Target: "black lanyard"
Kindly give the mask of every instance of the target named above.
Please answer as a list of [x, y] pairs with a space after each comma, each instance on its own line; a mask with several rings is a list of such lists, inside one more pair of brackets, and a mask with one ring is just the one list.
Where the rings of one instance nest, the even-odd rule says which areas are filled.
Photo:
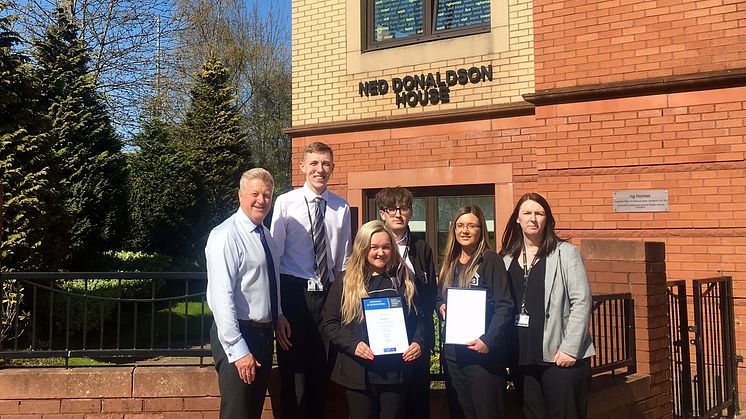
[[[408, 268], [406, 262], [408, 257], [409, 249], [409, 234], [405, 232], [406, 236], [405, 247], [404, 253], [401, 258], [402, 262], [397, 271], [397, 276], [403, 278], [403, 270]], [[398, 247], [398, 243], [395, 243], [397, 253], [399, 251]], [[414, 280], [417, 278], [411, 278]], [[414, 271], [414, 265], [413, 268]], [[416, 271], [415, 274], [416, 276]]]
[[538, 251], [534, 256], [532, 262], [530, 266], [528, 266], [527, 259], [527, 250], [524, 245], [523, 258], [523, 273], [524, 285], [522, 294], [521, 305], [521, 310], [520, 314], [528, 314], [526, 307], [526, 298], [528, 282], [529, 275], [531, 270], [537, 262], [538, 258]]

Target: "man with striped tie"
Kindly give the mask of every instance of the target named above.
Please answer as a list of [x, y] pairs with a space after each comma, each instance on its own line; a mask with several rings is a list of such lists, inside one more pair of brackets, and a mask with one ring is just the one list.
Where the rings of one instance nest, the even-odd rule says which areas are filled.
[[316, 142], [308, 145], [304, 150], [300, 167], [305, 176], [304, 186], [279, 196], [276, 200], [271, 229], [272, 236], [280, 251], [281, 295], [283, 312], [289, 322], [289, 326], [278, 324], [276, 332], [279, 345], [278, 358], [281, 375], [281, 415], [282, 419], [299, 418], [323, 418], [325, 391], [328, 379], [328, 341], [322, 331], [322, 311], [330, 285], [341, 273], [350, 254], [351, 226], [349, 205], [345, 200], [328, 190], [327, 185], [334, 169], [332, 149], [324, 143]]

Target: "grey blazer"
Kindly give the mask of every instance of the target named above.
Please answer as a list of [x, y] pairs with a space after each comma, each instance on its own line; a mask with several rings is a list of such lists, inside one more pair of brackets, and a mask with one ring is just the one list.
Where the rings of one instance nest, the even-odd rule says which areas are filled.
[[[585, 268], [579, 251], [575, 246], [567, 242], [560, 242], [555, 250], [546, 257], [545, 292], [545, 315], [543, 341], [543, 361], [548, 362], [553, 362], [554, 355], [559, 350], [577, 359], [582, 359], [595, 355], [595, 350], [589, 333], [590, 319], [592, 307], [592, 296]], [[503, 259], [507, 270], [514, 259], [511, 255], [505, 255]]]

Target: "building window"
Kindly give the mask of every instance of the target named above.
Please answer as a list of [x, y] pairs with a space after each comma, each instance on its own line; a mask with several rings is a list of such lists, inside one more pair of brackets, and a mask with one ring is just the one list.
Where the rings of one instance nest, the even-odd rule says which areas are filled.
[[[467, 205], [477, 205], [484, 211], [488, 229], [488, 238], [492, 249], [496, 249], [496, 234], [494, 185], [470, 185], [454, 187], [442, 187], [408, 188], [414, 194], [413, 213], [409, 223], [410, 231], [415, 236], [425, 239], [432, 248], [436, 262], [438, 266], [444, 250], [450, 228], [450, 223], [453, 216], [460, 207]], [[366, 190], [366, 212], [365, 222], [379, 218], [378, 210], [375, 206], [374, 198], [379, 189]]]
[[486, 32], [490, 31], [490, 0], [363, 0], [365, 4], [365, 16], [363, 49], [367, 51], [422, 42], [438, 39]]

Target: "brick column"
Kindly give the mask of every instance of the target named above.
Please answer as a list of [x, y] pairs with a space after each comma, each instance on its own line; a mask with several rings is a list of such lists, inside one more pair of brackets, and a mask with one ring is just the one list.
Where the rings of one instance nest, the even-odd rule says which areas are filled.
[[650, 375], [650, 396], [643, 412], [645, 417], [656, 418], [672, 416], [670, 349], [664, 242], [656, 242], [590, 239], [581, 240], [581, 250], [588, 273], [593, 294], [620, 293], [631, 293], [634, 300], [637, 372]]

